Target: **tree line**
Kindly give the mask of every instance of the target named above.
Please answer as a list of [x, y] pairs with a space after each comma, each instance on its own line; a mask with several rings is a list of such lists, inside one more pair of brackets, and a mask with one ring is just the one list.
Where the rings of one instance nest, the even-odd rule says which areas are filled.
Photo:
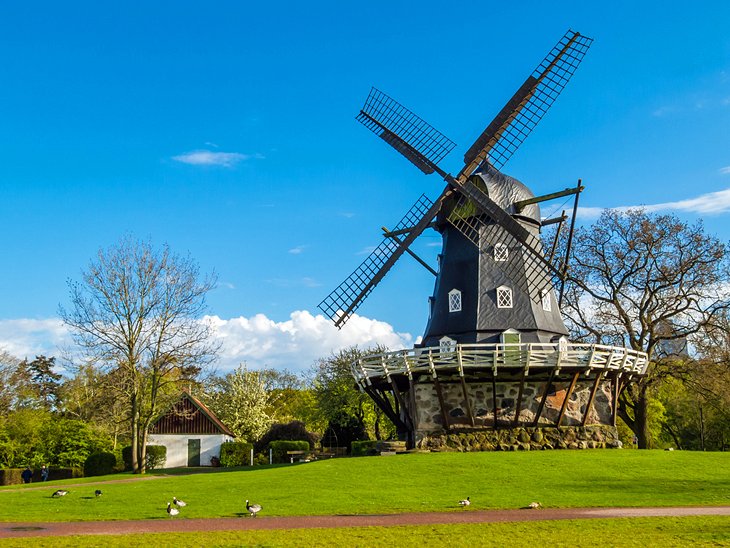
[[[116, 245], [100, 251], [83, 272], [81, 281], [69, 281], [70, 306], [59, 311], [80, 351], [74, 364], [64, 364], [65, 376], [59, 375], [55, 357], [38, 356], [31, 362], [0, 353], [0, 467], [42, 463], [75, 466], [85, 451], [116, 449], [122, 444], [132, 444], [133, 470], [144, 473], [148, 432], [155, 419], [167, 410], [185, 388], [201, 399], [241, 438], [253, 442], [262, 437], [274, 423], [297, 420], [319, 435], [327, 446], [347, 446], [353, 440], [391, 437], [395, 429], [366, 395], [356, 391], [348, 366], [365, 352], [383, 352], [384, 348], [364, 350], [353, 347], [322, 358], [301, 375], [269, 369], [251, 370], [244, 365], [222, 376], [212, 371], [218, 349], [212, 337], [213, 327], [203, 319], [206, 294], [216, 285], [216, 275], [202, 275], [193, 259], [173, 253], [167, 246], [156, 248], [149, 242], [126, 237]], [[562, 310], [574, 342], [622, 345], [649, 353], [648, 375], [628, 385], [619, 398], [620, 428], [625, 442], [637, 441], [640, 448], [671, 446], [683, 449], [726, 450], [730, 442], [730, 260], [727, 244], [706, 233], [701, 223], [689, 224], [673, 216], [636, 211], [605, 211], [594, 224], [579, 228], [574, 235], [570, 264], [562, 265], [567, 275]], [[558, 236], [564, 249], [567, 238]]]

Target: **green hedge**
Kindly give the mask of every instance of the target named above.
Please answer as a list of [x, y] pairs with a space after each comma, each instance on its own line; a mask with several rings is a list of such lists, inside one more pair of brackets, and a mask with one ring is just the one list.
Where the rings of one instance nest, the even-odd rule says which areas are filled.
[[253, 447], [252, 443], [242, 442], [228, 442], [221, 445], [220, 464], [223, 467], [245, 466], [250, 464], [250, 452]]
[[116, 465], [116, 457], [113, 453], [105, 452], [100, 452], [89, 455], [87, 458], [84, 465], [84, 476], [94, 476], [107, 475], [113, 473]]
[[353, 441], [351, 444], [351, 454], [353, 457], [366, 456], [371, 456], [377, 454], [376, 446], [378, 442], [377, 440], [366, 440], [364, 441]]
[[[84, 477], [82, 468], [50, 468], [48, 481], [52, 481], [64, 479], [70, 479]], [[9, 468], [0, 470], [0, 485], [13, 485], [23, 483], [21, 475], [24, 468]], [[35, 469], [32, 481], [34, 483], [40, 483], [40, 472]]]
[[290, 456], [287, 455], [287, 451], [310, 451], [310, 446], [309, 441], [303, 440], [292, 441], [288, 440], [278, 440], [269, 442], [269, 447], [272, 451], [273, 455], [273, 462], [278, 463], [290, 462]]
[[[150, 445], [146, 445], [146, 468], [151, 470], [163, 467], [166, 461], [166, 446]], [[125, 470], [132, 470], [132, 446], [126, 446], [122, 448], [122, 458], [124, 462]]]

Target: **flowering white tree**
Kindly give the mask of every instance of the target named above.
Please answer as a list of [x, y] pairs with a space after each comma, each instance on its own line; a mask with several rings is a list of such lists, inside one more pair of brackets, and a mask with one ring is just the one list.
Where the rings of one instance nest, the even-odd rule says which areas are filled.
[[253, 442], [257, 440], [265, 434], [274, 421], [272, 410], [279, 396], [268, 389], [268, 378], [259, 371], [249, 371], [245, 364], [241, 364], [236, 370], [215, 382], [212, 390], [207, 397], [208, 404], [215, 414], [240, 438]]

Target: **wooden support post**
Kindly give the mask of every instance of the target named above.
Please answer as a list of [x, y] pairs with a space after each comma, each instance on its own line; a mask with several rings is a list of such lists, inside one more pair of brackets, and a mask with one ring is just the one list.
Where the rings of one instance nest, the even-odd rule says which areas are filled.
[[585, 411], [581, 422], [581, 426], [586, 426], [589, 414], [600, 382], [604, 375], [604, 371], [600, 371], [597, 375], [591, 390], [588, 402], [587, 402]]
[[534, 427], [538, 426], [539, 419], [542, 413], [549, 389], [555, 374], [556, 368], [551, 371], [551, 372], [547, 381], [544, 388], [540, 403], [537, 410], [535, 418], [532, 425]]
[[620, 373], [617, 373], [613, 380], [613, 398], [612, 421], [612, 426], [616, 427], [617, 420], [618, 408], [619, 386], [619, 379]]
[[468, 392], [464, 376], [463, 366], [461, 353], [461, 349], [457, 346], [457, 355], [459, 368], [459, 372], [463, 394], [464, 399], [467, 410], [467, 414], [470, 421], [471, 426], [474, 427], [475, 425], [475, 420], [471, 405], [468, 394]]
[[513, 421], [513, 427], [517, 427], [519, 424], [519, 418], [521, 411], [523, 394], [524, 386], [526, 375], [522, 374], [521, 377], [517, 400], [515, 410], [515, 415]]
[[568, 390], [567, 391], [563, 402], [561, 408], [556, 424], [559, 427], [561, 423], [568, 405], [570, 398], [572, 395], [575, 386], [580, 375], [580, 371], [577, 371], [574, 375]]
[[450, 425], [440, 382], [438, 378], [437, 373], [430, 348], [428, 356], [429, 360], [429, 365], [437, 395], [439, 402], [441, 414], [444, 426], [448, 432], [450, 429]]
[[498, 408], [497, 404], [496, 381], [496, 375], [497, 374], [493, 373], [492, 378], [492, 385], [493, 407], [493, 429], [497, 430], [498, 426], [497, 413]]

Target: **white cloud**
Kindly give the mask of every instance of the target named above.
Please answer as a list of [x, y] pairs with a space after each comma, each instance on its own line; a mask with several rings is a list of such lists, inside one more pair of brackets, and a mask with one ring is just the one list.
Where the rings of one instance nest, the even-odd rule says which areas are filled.
[[[292, 311], [288, 320], [278, 322], [270, 319], [264, 314], [226, 319], [215, 316], [205, 317], [214, 327], [216, 337], [221, 341], [221, 349], [217, 366], [220, 372], [230, 371], [243, 361], [253, 368], [264, 367], [287, 368], [294, 371], [306, 370], [319, 358], [328, 356], [332, 352], [354, 345], [365, 348], [381, 344], [393, 350], [413, 347], [413, 337], [406, 333], [396, 333], [390, 324], [354, 314], [340, 331], [331, 321], [320, 314], [313, 316], [309, 311]], [[62, 348], [69, 348], [72, 352], [70, 332], [60, 319], [53, 318], [44, 320], [21, 319], [0, 321], [0, 348], [19, 358], [33, 358], [40, 354], [60, 357]]]
[[252, 158], [262, 158], [260, 154], [251, 155], [234, 152], [217, 152], [206, 150], [198, 150], [171, 157], [175, 161], [191, 165], [206, 166], [211, 166], [232, 167], [240, 162]]
[[39, 320], [35, 319], [24, 319], [0, 320], [0, 348], [20, 359], [26, 358], [33, 359], [36, 355], [59, 356], [59, 349], [66, 347], [71, 343], [70, 333], [63, 322], [57, 318]]
[[300, 245], [295, 247], [288, 250], [288, 253], [297, 255], [303, 253], [303, 251], [309, 246], [304, 245]]
[[[718, 214], [730, 212], [730, 188], [720, 191], [703, 194], [694, 198], [683, 200], [662, 203], [614, 207], [609, 209], [620, 211], [625, 211], [631, 209], [642, 209], [648, 212], [673, 211], [702, 214]], [[594, 207], [578, 207], [578, 216], [583, 219], [592, 218], [597, 218], [604, 208]]]
[[727, 167], [720, 168], [719, 171], [720, 174], [730, 174], [730, 166], [725, 166]]

